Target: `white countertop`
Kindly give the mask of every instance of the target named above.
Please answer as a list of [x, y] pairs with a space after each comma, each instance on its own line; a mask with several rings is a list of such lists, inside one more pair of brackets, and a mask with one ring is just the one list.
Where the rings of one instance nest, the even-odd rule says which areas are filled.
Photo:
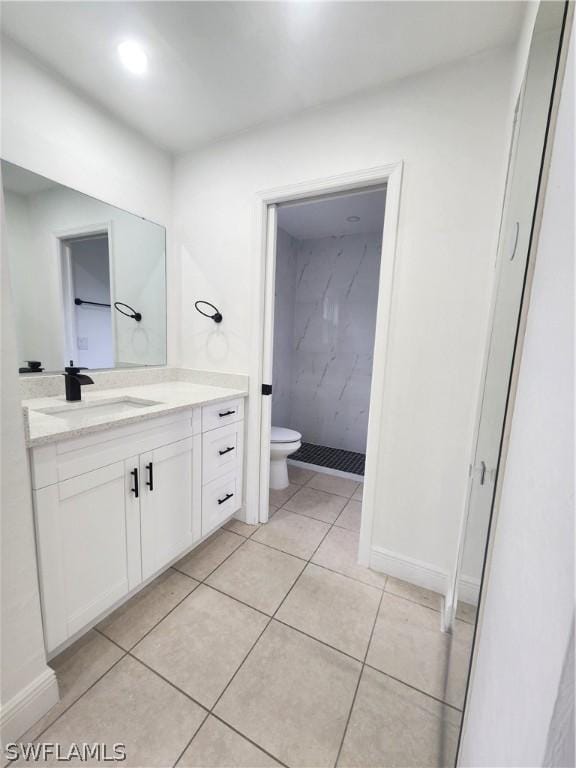
[[[186, 410], [195, 407], [249, 395], [247, 390], [178, 381], [151, 384], [101, 390], [90, 392], [90, 385], [82, 387], [82, 402], [67, 403], [64, 395], [23, 400], [26, 440], [28, 447], [32, 447], [100, 431]], [[61, 406], [71, 410], [82, 409], [81, 403], [95, 403], [105, 401], [118, 401], [126, 398], [153, 401], [158, 403], [123, 413], [106, 415], [88, 411], [80, 417], [76, 416], [73, 427], [64, 417], [42, 413], [37, 410]]]

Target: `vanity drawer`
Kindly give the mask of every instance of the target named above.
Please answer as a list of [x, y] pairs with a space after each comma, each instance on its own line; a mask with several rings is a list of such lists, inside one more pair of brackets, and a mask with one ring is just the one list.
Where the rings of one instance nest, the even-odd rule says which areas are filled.
[[241, 469], [215, 480], [203, 487], [202, 494], [202, 536], [206, 535], [213, 530], [240, 508], [242, 490]]
[[239, 422], [206, 432], [203, 436], [202, 457], [203, 457], [202, 482], [206, 484], [223, 475], [242, 467], [243, 434], [244, 422]]
[[234, 422], [241, 421], [244, 417], [244, 402], [243, 398], [236, 399], [223, 402], [212, 405], [203, 406], [202, 411], [202, 431], [204, 432], [221, 427]]

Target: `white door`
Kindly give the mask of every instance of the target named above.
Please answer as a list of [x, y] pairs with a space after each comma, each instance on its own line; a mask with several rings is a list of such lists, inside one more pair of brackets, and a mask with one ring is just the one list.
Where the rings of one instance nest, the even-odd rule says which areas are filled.
[[147, 579], [193, 544], [193, 515], [194, 499], [193, 476], [193, 438], [187, 439], [161, 447], [140, 456], [139, 469], [139, 490], [141, 518], [142, 566], [143, 579]]
[[[469, 487], [468, 505], [463, 519], [457, 563], [446, 607], [446, 624], [451, 625], [459, 601], [466, 603], [477, 603], [486, 547], [514, 359], [517, 349], [520, 313], [524, 298], [528, 260], [532, 237], [534, 216], [554, 71], [558, 48], [558, 24], [534, 38], [513, 136], [497, 265], [498, 272], [492, 311], [491, 329], [485, 362], [483, 384]], [[546, 13], [562, 14], [564, 9], [548, 7]]]
[[127, 520], [133, 503], [126, 491], [125, 465], [122, 461], [36, 491], [37, 525], [44, 621], [47, 650], [51, 651], [129, 592], [130, 584], [127, 551]]

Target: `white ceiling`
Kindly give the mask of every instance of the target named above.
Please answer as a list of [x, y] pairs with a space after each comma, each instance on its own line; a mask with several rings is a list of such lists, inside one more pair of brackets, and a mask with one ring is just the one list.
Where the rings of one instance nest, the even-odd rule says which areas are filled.
[[[348, 194], [278, 206], [278, 225], [287, 232], [297, 239], [304, 239], [353, 234], [382, 233], [386, 193], [384, 189]], [[356, 216], [361, 219], [357, 222], [347, 222], [348, 216]]]
[[4, 190], [25, 196], [39, 192], [53, 187], [58, 186], [56, 182], [7, 162], [2, 160], [1, 164], [2, 186]]
[[[84, 93], [157, 144], [177, 154], [216, 139], [333, 100], [511, 41], [517, 37], [524, 9], [524, 2], [469, 1], [301, 2], [154, 2], [32, 2], [2, 2], [2, 27], [5, 32]], [[120, 67], [116, 45], [128, 38], [141, 42], [149, 56], [149, 75], [142, 77], [132, 76]]]

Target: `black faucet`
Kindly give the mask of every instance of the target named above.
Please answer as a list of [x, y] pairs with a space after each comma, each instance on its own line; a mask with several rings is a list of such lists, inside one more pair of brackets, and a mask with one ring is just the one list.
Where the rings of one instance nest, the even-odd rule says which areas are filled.
[[66, 401], [81, 401], [81, 386], [94, 383], [92, 379], [88, 376], [79, 372], [86, 369], [75, 367], [72, 360], [70, 360], [70, 366], [65, 368], [65, 373], [63, 374], [65, 378], [65, 383]]

